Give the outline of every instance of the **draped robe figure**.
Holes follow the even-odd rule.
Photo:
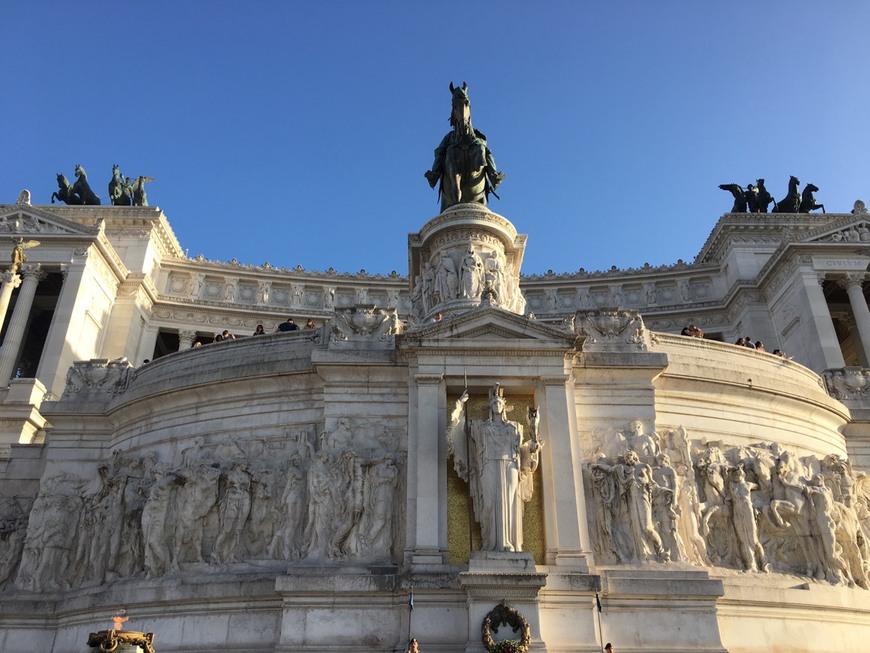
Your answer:
[[[524,502],[531,498],[531,476],[537,468],[541,443],[534,433],[532,439],[524,442],[522,426],[506,419],[506,403],[497,384],[490,394],[490,420],[470,420],[466,437],[463,407],[468,398],[467,392],[457,401],[452,414],[448,436],[448,447],[454,458],[454,467],[460,477],[469,482],[476,521],[480,524],[483,551],[522,551]]]

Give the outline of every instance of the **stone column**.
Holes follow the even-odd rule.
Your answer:
[[[445,392],[442,376],[418,374],[414,378],[410,401],[408,458],[408,515],[407,519],[409,562],[413,564],[440,564],[446,561],[447,540],[446,461],[446,441]]]
[[[135,361],[130,361],[136,366],[140,365],[146,360],[152,360],[159,331],[159,326],[149,324],[143,328],[140,339]]]
[[[547,547],[547,564],[570,567],[585,573],[589,570],[589,556],[591,551],[583,487],[582,466],[576,420],[576,413],[573,403],[573,386],[568,375],[541,378],[536,392],[541,418],[540,428],[544,443],[541,468],[544,475],[544,519]]]
[[[25,264],[20,268],[23,279],[11,320],[3,342],[2,351],[0,355],[0,387],[7,387],[13,375],[14,367],[20,351],[38,283],[42,275],[40,264]]]
[[[0,329],[4,323],[13,290],[17,288],[21,285],[21,278],[14,270],[8,270],[0,274],[0,282],[2,282],[2,286],[0,286]]]
[[[194,340],[196,339],[196,331],[189,331],[185,330],[179,332],[179,351],[186,350],[192,348]]]
[[[846,289],[850,302],[858,333],[865,359],[870,355],[870,309],[864,296],[862,288],[865,276],[862,272],[861,273],[848,274],[845,278],[838,281],[839,284]]]
[[[845,362],[822,287],[825,280],[824,275],[813,274],[802,274],[803,285],[808,303],[809,313],[807,317],[815,328],[822,360],[815,360],[814,352],[808,352],[812,360],[800,361],[813,369],[840,368],[845,367]]]
[[[50,391],[58,395],[63,392],[67,372],[75,360],[87,360],[98,355],[95,341],[91,339],[86,340],[80,336],[71,339],[71,334],[81,334],[92,298],[88,293],[88,285],[85,279],[88,253],[87,247],[75,251],[70,263],[62,265],[60,269],[63,279],[63,284],[58,297],[50,327],[48,331],[36,375]]]

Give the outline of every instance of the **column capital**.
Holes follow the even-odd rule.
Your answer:
[[[45,273],[40,264],[38,263],[26,263],[21,265],[19,272],[23,279],[31,278],[35,277],[37,281],[45,277]]]
[[[15,271],[11,270],[6,270],[0,274],[0,281],[3,285],[7,284],[11,284],[13,289],[18,288],[21,284],[22,278]]]
[[[866,277],[866,274],[862,272],[852,272],[846,274],[842,277],[837,279],[836,281],[838,285],[847,290],[853,286],[862,287]]]

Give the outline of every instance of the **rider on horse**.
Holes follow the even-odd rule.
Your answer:
[[[424,174],[432,188],[440,181],[439,193],[442,211],[455,204],[462,202],[474,202],[485,204],[490,193],[496,196],[494,191],[504,178],[504,173],[498,171],[484,134],[472,127],[470,113],[470,104],[466,82],[460,87],[454,87],[451,81],[452,109],[449,121],[453,129],[442,140],[435,152],[433,167]]]

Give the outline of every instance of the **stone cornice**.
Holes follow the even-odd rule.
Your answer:
[[[506,245],[513,246],[516,241],[518,234],[513,224],[502,216],[493,212],[484,206],[473,204],[458,204],[449,208],[442,213],[428,221],[416,236],[421,242],[429,238],[435,233],[453,226],[466,226],[475,222],[493,227],[502,232],[506,239]]]
[[[719,220],[695,259],[695,263],[707,263],[720,261],[738,238],[744,238],[746,244],[759,243],[765,238],[767,243],[798,240],[804,241],[816,234],[831,230],[838,225],[843,225],[862,220],[862,216],[847,214],[742,214],[726,213]]]
[[[162,210],[158,207],[83,206],[44,206],[40,207],[53,215],[57,215],[79,224],[85,224],[99,220],[103,221],[103,229],[108,233],[115,233],[141,230],[150,234],[157,244],[164,256],[183,257],[184,252]]]
[[[687,276],[706,273],[716,274],[720,268],[716,263],[686,263],[682,259],[673,264],[665,264],[657,266],[646,264],[637,268],[618,268],[614,266],[608,270],[600,270],[589,272],[582,268],[575,272],[569,272],[557,273],[552,271],[542,274],[521,275],[521,284],[530,286],[539,284],[544,285],[557,281],[589,281],[610,283],[616,280],[625,279],[629,281],[634,278],[649,280],[649,276],[657,276],[663,278],[675,278],[674,273],[684,272]]]
[[[162,261],[162,270],[170,272],[180,272],[194,274],[211,274],[217,276],[226,276],[259,281],[266,280],[288,282],[313,282],[340,287],[358,287],[368,285],[375,285],[385,288],[397,288],[408,290],[408,278],[395,272],[386,275],[378,274],[370,274],[362,270],[358,273],[338,273],[331,269],[325,272],[304,269],[300,266],[294,269],[280,268],[264,265],[258,266],[233,262],[212,261],[199,256],[195,258],[167,258]]]

